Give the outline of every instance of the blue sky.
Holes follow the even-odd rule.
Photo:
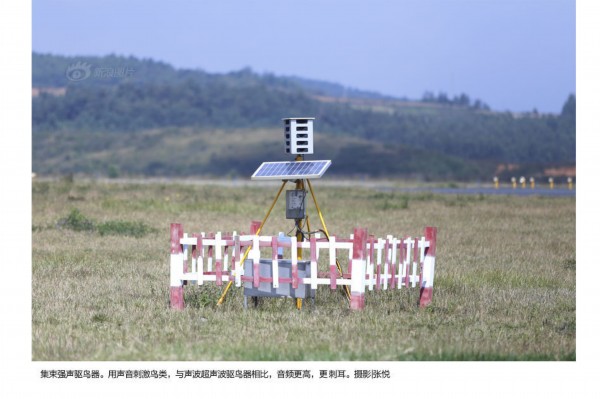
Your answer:
[[[162,1],[140,0],[120,1],[32,0],[32,51],[69,55],[102,55],[113,53],[161,60],[181,68],[198,68],[211,72],[228,72],[250,66],[254,71],[319,79],[400,97],[420,99],[425,91],[444,92],[451,96],[464,92],[487,103],[495,110],[559,112],[568,95],[575,92],[575,0],[453,0],[353,1],[330,0]]]

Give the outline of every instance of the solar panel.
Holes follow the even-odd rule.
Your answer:
[[[265,162],[264,161],[251,177],[252,180],[284,180],[307,179],[313,179],[322,177],[322,176],[331,164],[331,160],[318,160],[320,161]]]

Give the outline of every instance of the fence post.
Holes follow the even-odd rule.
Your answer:
[[[172,223],[170,228],[171,242],[170,269],[170,304],[172,309],[183,310],[184,306],[183,285],[183,280],[181,279],[183,271],[184,259],[182,248],[180,241],[183,236],[183,229],[181,224],[177,223]]]
[[[420,307],[426,307],[431,303],[432,297],[434,278],[435,262],[437,229],[434,227],[425,227],[425,239],[429,242],[429,246],[425,254],[425,258],[423,263],[422,278],[420,292],[420,299],[419,301]]]
[[[351,292],[350,309],[356,310],[363,309],[365,304],[365,284],[366,262],[366,251],[367,229],[357,228],[354,231],[352,259],[351,284]]]
[[[234,248],[235,270],[236,275],[235,278],[236,283],[236,287],[241,287],[241,279],[244,269],[242,264],[241,266],[241,256],[240,239],[240,235],[234,235]]]
[[[201,252],[202,248],[202,239],[201,234],[195,233],[191,236],[197,239],[197,244],[192,247],[192,272],[197,274],[199,279],[194,282],[198,285],[202,285],[203,281],[201,280],[203,273],[202,268],[203,268]]]
[[[272,236],[271,240],[272,252],[272,285],[274,289],[279,288],[279,277],[278,254],[279,250],[278,243],[278,237]]]
[[[336,267],[336,254],[335,243],[336,239],[335,236],[330,236],[329,241],[329,256],[330,286],[331,290],[335,290],[337,287],[337,281],[338,271]]]
[[[251,256],[253,260],[253,287],[258,289],[260,282],[260,249],[259,237],[255,235],[253,238],[252,250],[251,251]]]
[[[369,276],[368,286],[370,291],[373,291],[373,289],[375,278],[375,265],[374,267],[375,262],[374,255],[375,238],[372,234],[369,237],[368,259],[367,266],[367,272]]]
[[[299,281],[298,272],[298,256],[297,237],[293,236],[291,238],[291,269],[292,287],[294,290],[298,288],[298,279]]]
[[[222,236],[220,231],[215,234],[214,239],[215,244],[214,246],[215,262],[216,286],[222,286],[223,266],[221,239]]]
[[[250,235],[255,235],[261,225],[261,222],[259,221],[251,221],[250,230]]]

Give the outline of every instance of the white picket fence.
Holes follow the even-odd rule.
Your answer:
[[[340,286],[349,286],[351,293],[351,308],[358,309],[364,307],[364,294],[366,290],[414,288],[418,286],[421,290],[420,305],[425,306],[430,303],[434,276],[436,236],[436,227],[426,227],[424,236],[400,238],[389,235],[384,239],[367,235],[366,229],[356,229],[354,234],[345,239],[332,236],[328,239],[312,236],[310,240],[298,242],[296,237],[228,234],[184,233],[181,224],[171,224],[171,254],[170,265],[171,307],[178,309],[183,309],[183,285],[188,284],[202,285],[209,282],[219,286],[231,281],[237,288],[249,282],[255,287],[266,282],[277,288],[282,284],[291,284],[294,289],[303,283],[315,291],[322,284],[334,289]],[[278,261],[283,258],[285,252],[291,261],[291,277],[280,277]],[[272,259],[272,269],[270,276],[260,276],[258,266],[261,259]],[[298,277],[298,259],[310,260],[310,277]],[[241,259],[249,247],[247,258],[254,264],[252,275],[245,275]],[[335,259],[348,259],[347,272],[339,274]]]

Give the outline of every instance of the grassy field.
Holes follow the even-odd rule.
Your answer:
[[[331,234],[349,235],[355,227],[367,227],[373,235],[419,235],[427,225],[439,227],[433,305],[424,310],[417,308],[418,289],[367,293],[365,311],[351,312],[341,293],[319,288],[315,306],[296,311],[291,299],[265,299],[258,307],[244,310],[242,290],[233,288],[223,306],[215,306],[221,291],[213,285],[185,287],[186,310],[180,312],[169,310],[169,223],[182,222],[186,232],[247,231],[251,220],[261,220],[276,191],[276,187],[164,184],[109,183],[61,180],[33,182],[32,271],[32,360],[492,360],[575,360],[576,338],[576,303],[575,198],[514,197],[382,193],[366,188],[333,187],[313,184]],[[284,201],[279,202],[263,231],[266,235],[291,230],[292,224],[284,219]],[[314,224],[318,220],[314,208],[307,209]]]

